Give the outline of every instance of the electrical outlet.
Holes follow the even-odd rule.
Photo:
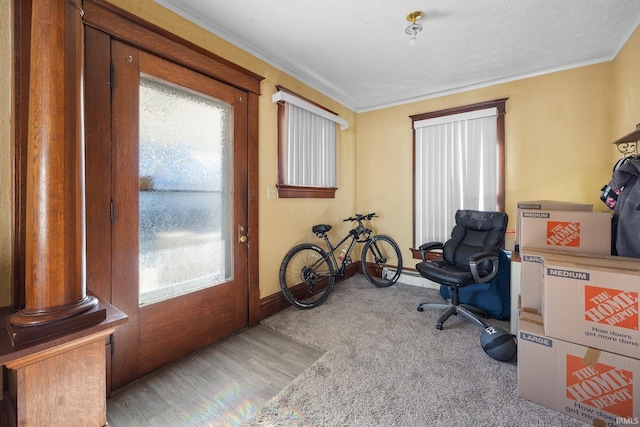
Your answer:
[[[276,199],[278,198],[277,189],[275,188],[267,188],[267,199]]]

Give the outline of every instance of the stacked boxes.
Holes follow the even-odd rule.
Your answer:
[[[524,216],[526,210],[522,210],[520,234],[522,292],[518,331],[518,394],[523,397],[593,425],[620,426],[640,423],[640,341],[638,295],[640,291],[640,259],[610,256],[610,214],[587,212],[536,211],[544,215]]]

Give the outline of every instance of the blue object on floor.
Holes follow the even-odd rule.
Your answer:
[[[511,261],[508,255],[505,251],[500,251],[498,272],[492,280],[486,283],[478,283],[464,287],[459,288],[460,304],[466,304],[474,306],[484,310],[488,313],[490,317],[500,320],[509,320],[511,311],[510,290],[510,278],[511,270],[510,265]],[[440,293],[444,299],[451,299],[450,288],[442,284],[440,288]]]

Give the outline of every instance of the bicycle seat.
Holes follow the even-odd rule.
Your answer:
[[[320,224],[312,227],[312,229],[313,233],[318,234],[323,234],[331,230],[332,228],[332,226],[330,225],[324,224]]]

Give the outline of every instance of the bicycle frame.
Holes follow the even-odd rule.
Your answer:
[[[372,237],[373,231],[362,224],[362,221],[358,221],[359,223],[357,228],[353,229],[338,243],[334,246],[329,239],[327,233],[325,233],[321,236],[325,241],[327,248],[329,249],[328,254],[335,268],[337,276],[342,277],[346,274],[346,267],[351,261],[351,255],[356,243],[363,243],[369,241]],[[341,246],[351,238],[347,251],[343,260],[339,264],[335,254],[335,250],[341,247]],[[362,234],[367,236],[362,240],[358,239]]]

